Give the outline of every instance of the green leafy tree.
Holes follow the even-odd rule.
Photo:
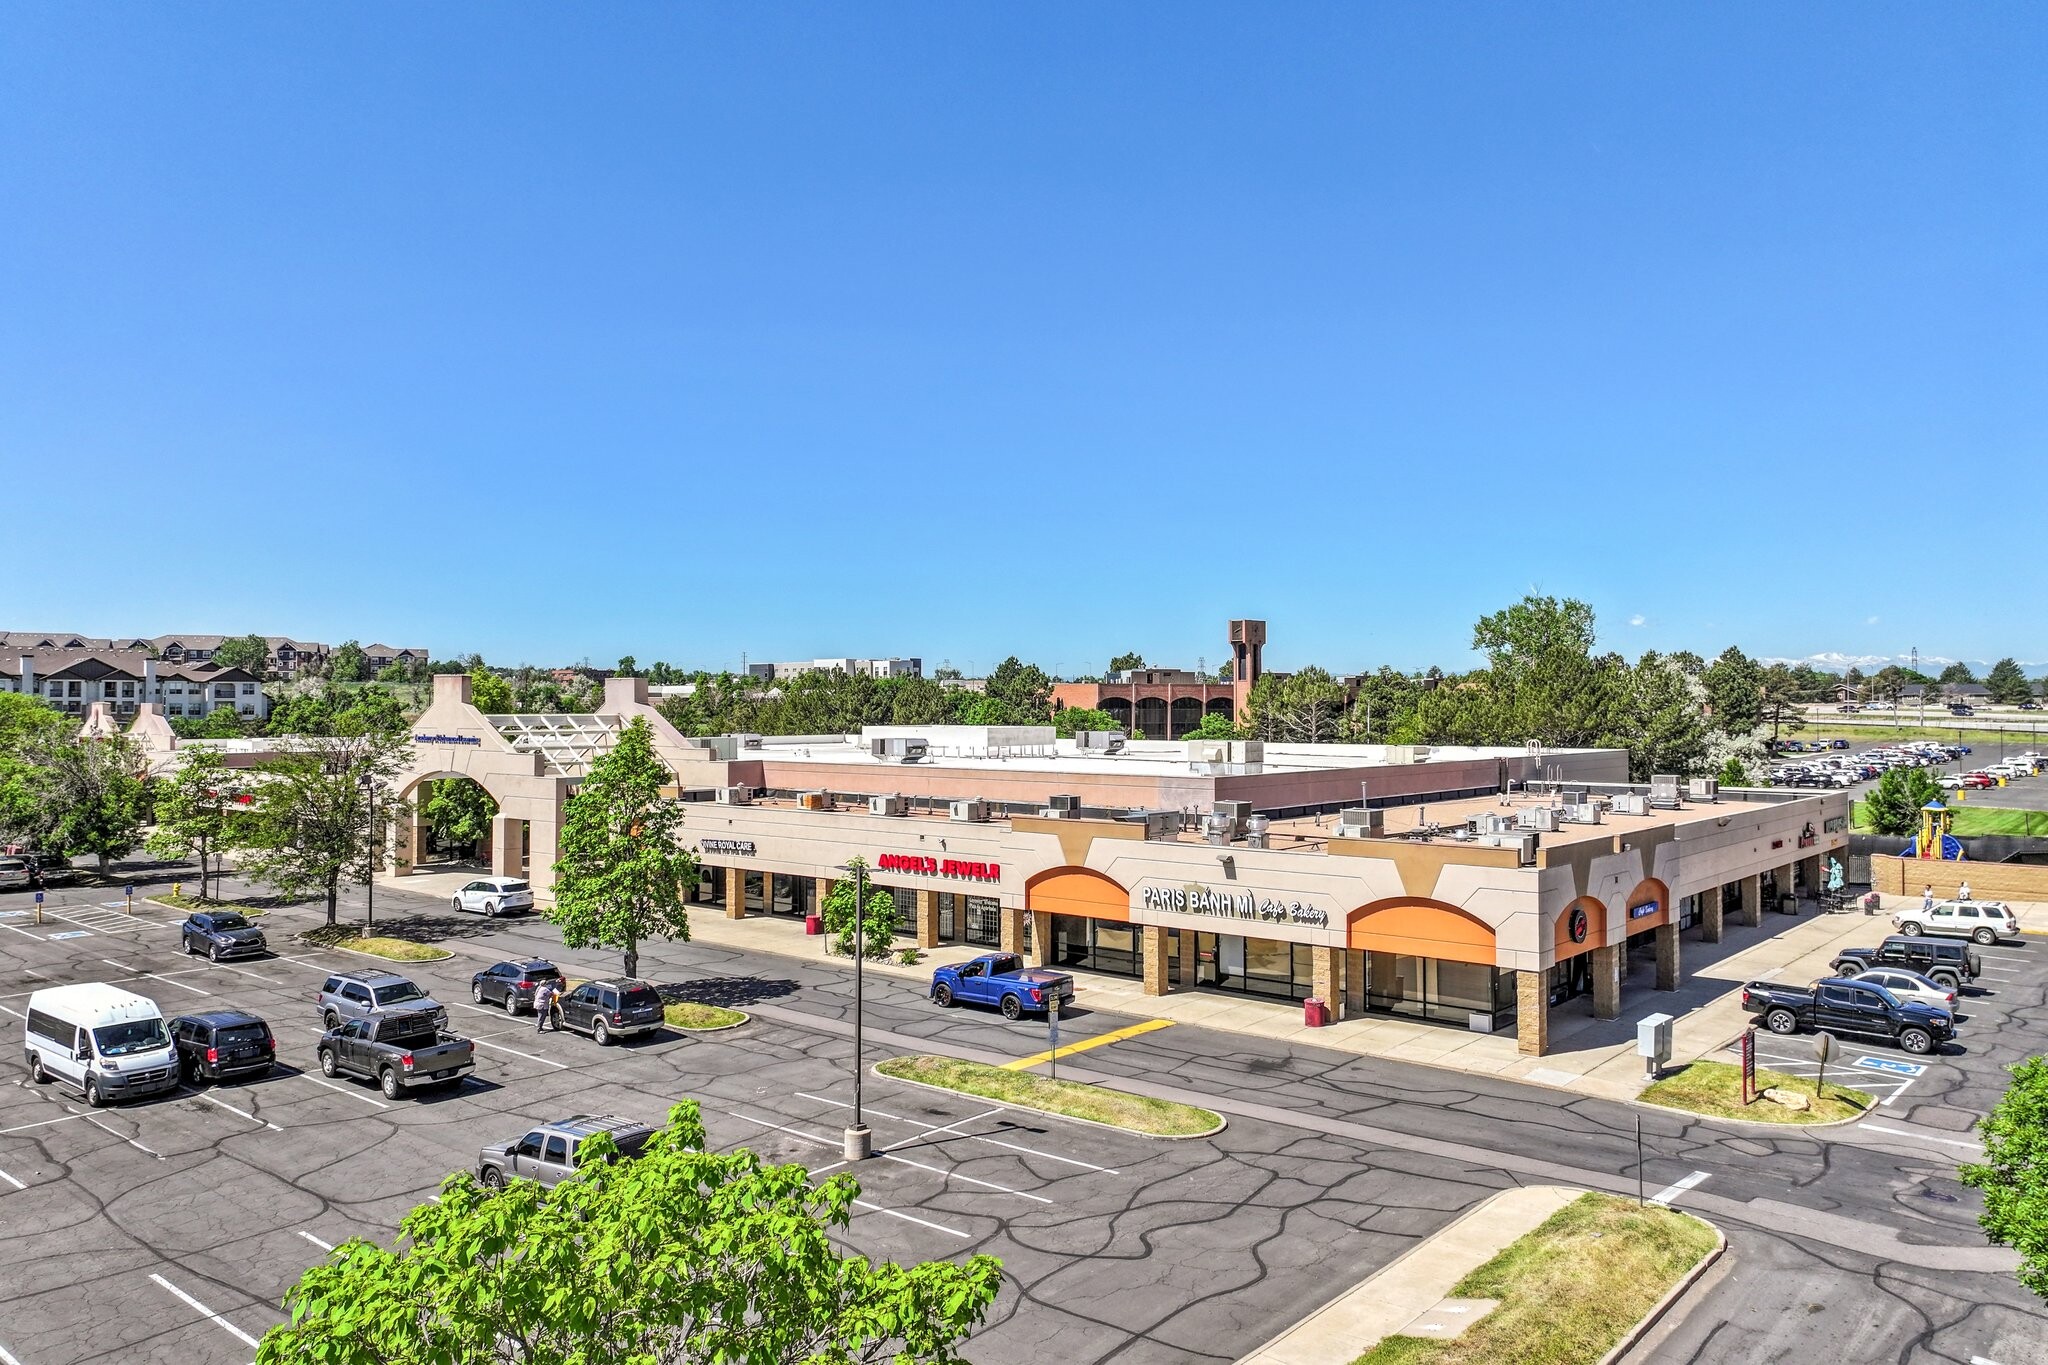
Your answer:
[[[869,884],[867,898],[862,908],[861,939],[865,957],[871,960],[885,958],[891,953],[900,913],[890,890]],[[821,904],[821,912],[827,932],[834,936],[834,951],[852,957],[856,949],[854,929],[856,894],[856,881],[849,876],[836,882]],[[850,860],[849,867],[863,865],[863,859]]]
[[[884,680],[883,685],[889,706],[889,723],[897,725],[945,724],[955,722],[962,703],[960,699],[968,694],[958,689],[947,689],[934,679],[907,677]]]
[[[638,672],[637,660],[631,654],[621,657],[614,672],[617,677],[632,677],[637,676]]]
[[[1747,768],[1741,759],[1736,757],[1729,757],[1722,765],[1718,774],[1718,785],[1727,788],[1738,789],[1752,787],[1752,779]]]
[[[1978,680],[1966,663],[1959,661],[1947,664],[1935,681],[1943,685],[1960,683],[1965,684],[1977,684]]]
[[[1190,740],[1222,741],[1243,739],[1247,737],[1243,729],[1228,716],[1213,712],[1205,712],[1200,723],[1183,737]],[[1088,726],[1083,728],[1118,728],[1113,722],[1107,727]]]
[[[1757,711],[1759,728],[1768,727],[1770,748],[1776,749],[1782,737],[1803,730],[1805,722],[1802,700],[1808,684],[1791,669],[1781,664],[1773,664],[1761,672]]]
[[[409,808],[390,791],[408,756],[404,737],[377,731],[345,735],[287,737],[278,752],[257,765],[262,779],[253,784],[254,806],[244,834],[248,847],[241,861],[242,874],[271,886],[288,899],[319,895],[325,898],[327,924],[336,924],[340,889],[345,885],[367,885],[375,871],[384,867],[392,828]]]
[[[41,755],[68,742],[77,724],[35,697],[0,690],[0,833],[10,840],[32,845],[49,833],[48,814],[39,791],[47,776]]]
[[[1960,1172],[1962,1182],[1983,1194],[1985,1208],[1978,1220],[1992,1241],[2020,1252],[2018,1280],[2039,1297],[2048,1298],[2048,1057],[2035,1056],[2010,1068],[2012,1078],[1999,1103],[1976,1125],[1985,1149],[1983,1162],[1963,1165]]]
[[[1348,697],[1344,686],[1322,668],[1311,666],[1289,675],[1267,674],[1254,683],[1246,707],[1245,723],[1254,738],[1270,742],[1305,743],[1335,742],[1346,712]]]
[[[1626,699],[1615,738],[1629,751],[1631,781],[1642,782],[1657,774],[1696,775],[1705,771],[1708,747],[1708,725],[1705,714],[1705,689],[1701,681],[1676,661],[1653,652],[1646,652],[1628,673]]]
[[[421,812],[441,844],[466,856],[491,833],[493,820],[499,812],[498,803],[477,783],[464,777],[433,782],[421,805]]]
[[[267,1333],[257,1352],[258,1365],[486,1365],[643,1365],[717,1361],[743,1365],[961,1365],[960,1343],[987,1314],[1000,1288],[1000,1261],[986,1255],[907,1266],[839,1252],[860,1186],[844,1172],[815,1184],[800,1165],[767,1165],[752,1151],[710,1152],[697,1104],[684,1101],[634,1160],[617,1160],[609,1133],[585,1140],[579,1175],[548,1189],[521,1178],[495,1193],[466,1171],[444,1181],[439,1199],[420,1204],[402,1220],[397,1248],[352,1238],[306,1272],[285,1296],[290,1320]]]
[[[963,676],[961,670],[948,663],[944,663],[933,672],[932,678],[937,681],[959,680]]]
[[[1215,671],[1215,677],[1220,682],[1230,682],[1233,677],[1233,660],[1226,659],[1220,663]]]
[[[470,670],[472,704],[485,715],[516,714],[514,696],[510,683],[498,674],[479,665]]]
[[[1575,747],[1608,744],[1625,690],[1626,665],[1615,655],[1594,656],[1595,620],[1591,607],[1582,601],[1529,595],[1513,606],[1483,618],[1474,627],[1473,647],[1488,656],[1480,707],[1480,731],[1490,742]]]
[[[223,669],[239,668],[261,677],[266,672],[269,650],[265,638],[259,635],[252,634],[224,640],[214,651],[211,662]]]
[[[243,835],[252,801],[240,788],[239,777],[216,749],[186,748],[181,767],[171,779],[160,783],[155,796],[156,827],[144,845],[152,857],[171,860],[195,857],[200,867],[200,899],[217,892],[222,860],[228,849]]]
[[[1039,725],[1050,723],[1053,680],[1038,666],[1021,663],[1014,655],[1003,661],[987,678],[985,698],[994,703],[1000,718],[996,720],[972,722],[982,724]]]
[[[349,640],[337,647],[329,656],[327,674],[330,680],[341,682],[360,682],[368,680],[370,671],[367,657],[357,641]]]
[[[200,718],[173,717],[170,722],[175,733],[183,738],[215,739],[244,737],[251,731],[253,725],[232,706],[222,705]]]
[[[1093,708],[1063,708],[1054,715],[1055,732],[1061,737],[1071,737],[1081,731],[1120,731],[1124,729],[1109,712]],[[1190,737],[1202,737],[1191,734]]]
[[[1351,743],[1384,743],[1414,717],[1423,687],[1423,679],[1402,674],[1383,664],[1376,672],[1364,675],[1359,680],[1355,700],[1340,729],[1340,738]]]
[[[1992,701],[2002,704],[2013,705],[2032,699],[2033,694],[2031,685],[2014,659],[2007,657],[1999,660],[1986,675],[1985,685]]]
[[[1924,768],[1896,769],[1887,770],[1861,803],[1865,822],[1876,834],[1910,837],[1919,831],[1922,809],[1930,802],[1941,800],[1943,793],[1936,779]]]
[[[106,876],[112,859],[126,855],[140,844],[148,797],[147,764],[138,747],[122,735],[98,739],[64,737],[57,742],[46,742],[29,756],[31,766],[39,768],[29,786],[35,802],[27,843],[67,855],[88,855],[97,858],[99,875]]]
[[[377,672],[376,681],[381,684],[390,685],[408,684],[416,680],[416,666],[395,660]]]
[[[1713,724],[1724,734],[1741,735],[1755,732],[1763,722],[1762,708],[1763,670],[1738,647],[1731,645],[1706,668],[1702,679],[1706,686]]]
[[[644,718],[635,718],[621,731],[613,747],[595,761],[565,808],[555,872],[554,903],[546,912],[569,948],[604,947],[622,951],[625,975],[638,976],[638,943],[652,937],[687,942],[690,933],[683,894],[698,883],[697,858],[682,842],[683,807],[661,790],[676,780],[654,751],[652,733]]]
[[[1146,664],[1141,654],[1134,652],[1129,652],[1113,656],[1108,665],[1108,671],[1112,673],[1145,668]]]

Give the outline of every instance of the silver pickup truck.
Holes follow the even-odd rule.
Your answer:
[[[377,1081],[385,1097],[396,1100],[412,1087],[457,1082],[474,1067],[474,1049],[469,1040],[441,1033],[434,1015],[415,1011],[390,1013],[347,1021],[324,1032],[317,1046],[321,1071],[326,1077],[356,1076]]]

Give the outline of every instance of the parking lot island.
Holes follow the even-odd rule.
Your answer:
[[[1645,1103],[1709,1117],[1782,1125],[1807,1125],[1847,1122],[1860,1118],[1877,1101],[1865,1091],[1833,1085],[1817,1091],[1814,1078],[1800,1077],[1759,1067],[1755,1074],[1760,1097],[1748,1104],[1742,1102],[1740,1066],[1703,1060],[1689,1063],[1650,1085],[1639,1098]],[[1760,1096],[1768,1088],[1804,1095],[1808,1103],[1803,1109]]]
[[[1226,1122],[1221,1115],[1193,1106],[1079,1082],[1055,1080],[1014,1069],[943,1056],[915,1055],[886,1060],[875,1067],[878,1074],[902,1081],[997,1101],[1009,1106],[1153,1137],[1176,1138],[1207,1137],[1223,1130]]]

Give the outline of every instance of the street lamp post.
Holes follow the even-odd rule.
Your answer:
[[[366,797],[367,805],[367,824],[366,837],[368,862],[365,885],[366,897],[366,927],[374,927],[374,877],[377,860],[377,838],[374,812],[375,780],[366,774],[359,777],[359,784]]]
[[[854,932],[853,937],[855,953],[854,1005],[855,1009],[854,1030],[853,1121],[844,1131],[843,1157],[848,1163],[868,1159],[872,1153],[872,1135],[863,1118],[863,1024],[865,866],[864,862],[856,860],[849,866],[841,866],[835,870],[852,872],[855,883]]]

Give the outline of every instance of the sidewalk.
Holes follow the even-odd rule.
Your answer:
[[[1554,1186],[1515,1187],[1493,1195],[1327,1305],[1244,1358],[1238,1365],[1344,1365],[1439,1307],[1457,1283],[1580,1195],[1581,1191]],[[1467,1300],[1474,1322],[1495,1301]]]

